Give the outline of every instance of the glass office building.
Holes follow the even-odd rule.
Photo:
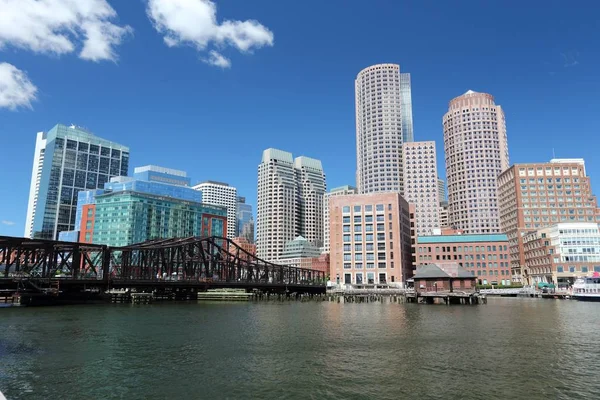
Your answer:
[[[69,126],[58,124],[48,131],[38,133],[34,158],[26,225],[25,236],[46,239],[57,239],[61,231],[75,230],[78,195],[80,191],[101,188],[113,177],[128,174],[129,148],[120,144],[103,139],[84,129],[73,125]]]
[[[249,243],[254,243],[254,224],[252,212],[252,206],[246,203],[245,197],[238,197],[237,208],[237,230],[236,237],[243,237],[247,239]]]

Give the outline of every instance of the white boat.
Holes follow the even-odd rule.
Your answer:
[[[594,277],[585,277],[576,279],[576,280],[573,286],[573,298],[582,301],[600,301],[600,273],[597,277],[595,272]]]

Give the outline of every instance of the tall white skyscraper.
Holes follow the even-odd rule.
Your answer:
[[[36,210],[43,164],[46,144],[46,137],[44,132],[37,132],[36,141],[33,163],[28,204],[24,234],[24,237],[31,238],[33,237],[33,223],[35,216],[35,212]]]
[[[470,90],[462,95],[450,100],[448,112],[443,117],[444,138],[448,195],[449,225],[455,229],[460,229],[469,234],[500,233],[500,221],[497,179],[500,173],[509,167],[509,160],[505,116],[501,106],[495,104],[493,95]]]
[[[237,189],[225,183],[213,181],[207,181],[193,186],[193,189],[202,191],[202,199],[203,203],[226,207],[227,209],[227,237],[233,239],[237,234],[237,202],[238,198],[237,193]]]
[[[358,189],[352,186],[347,185],[345,186],[339,187],[331,189],[328,193],[325,194],[323,202],[324,216],[323,220],[324,230],[323,234],[324,242],[322,250],[323,253],[330,253],[330,198],[333,196],[347,195],[358,194]]]
[[[81,127],[58,124],[47,132],[37,134],[25,229],[24,236],[42,239],[57,240],[60,232],[73,230],[75,226],[78,193],[83,190],[102,188],[112,177],[128,175],[129,148],[114,142],[103,139]]]
[[[415,205],[415,218],[416,232],[418,236],[429,235],[433,235],[435,230],[440,228],[439,205],[439,197],[435,143],[434,141],[425,141],[423,142],[412,142],[403,144],[404,174],[404,192],[403,196],[406,201]]]
[[[440,205],[441,203],[446,201],[446,195],[445,182],[443,179],[439,178],[438,179],[438,195]]]
[[[360,71],[355,81],[357,170],[356,177],[359,193],[388,192],[403,192],[403,176],[402,143],[413,141],[412,108],[410,74],[401,72],[398,64],[377,64]]]
[[[316,245],[323,242],[323,198],[326,186],[324,173],[320,161],[306,157],[299,157],[294,160],[291,153],[271,148],[264,151],[258,170],[257,208],[256,215],[256,234],[257,256],[268,261],[277,262],[284,249],[285,244],[301,235]]]

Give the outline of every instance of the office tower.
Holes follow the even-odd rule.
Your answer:
[[[440,227],[443,228],[449,227],[448,212],[448,203],[449,202],[445,201],[440,203],[439,210]]]
[[[25,236],[43,239],[57,239],[61,231],[74,230],[78,195],[81,190],[101,188],[112,177],[128,174],[129,148],[119,144],[103,139],[80,127],[58,124],[48,131],[37,135],[25,231]]]
[[[400,67],[396,64],[379,64],[368,67],[358,73],[355,82],[356,126],[357,165],[356,181],[360,193],[367,193],[392,191],[402,193],[403,189],[402,154],[402,143],[413,141],[411,89],[410,84],[410,75],[406,73],[400,73]]]
[[[529,283],[529,271],[525,261],[523,238],[524,233],[559,223],[587,222],[600,223],[600,211],[596,198],[592,192],[590,178],[586,175],[584,159],[554,159],[546,163],[515,164],[501,174],[498,178],[500,216],[501,228],[508,236],[510,248],[511,267],[514,281]]]
[[[440,204],[446,201],[446,196],[445,183],[443,179],[440,178],[439,177],[437,182],[438,184],[438,196],[439,202]]]
[[[227,237],[231,239],[237,236],[237,189],[225,183],[213,181],[206,181],[194,186],[193,188],[202,192],[203,203],[227,207]]]
[[[508,167],[509,163],[505,118],[501,107],[495,104],[493,95],[469,91],[450,101],[448,111],[443,118],[447,188],[448,186],[449,225],[471,234],[490,233],[500,232],[499,212],[497,190],[497,176]]]
[[[325,253],[330,253],[330,231],[329,233],[330,225],[329,213],[330,207],[330,200],[331,196],[336,196],[354,194],[358,194],[357,188],[352,186],[347,185],[331,189],[330,192],[326,193],[324,197],[324,207],[323,205],[324,215],[323,222],[324,227],[324,231],[323,235],[324,241],[322,252]]]
[[[254,224],[252,212],[252,206],[246,203],[246,198],[240,196],[237,200],[237,237],[241,237],[246,239],[249,243],[254,244]]]
[[[413,274],[413,249],[414,231],[411,224],[414,223],[414,207],[407,202],[397,193],[375,193],[354,195],[334,196],[330,197],[330,225],[331,243],[330,262],[331,280],[339,284],[389,284],[393,283],[403,286]]]
[[[190,187],[190,181],[185,172],[151,165],[135,168],[133,177],[114,177],[100,189],[80,192],[78,204],[79,238],[80,242],[103,244],[114,246],[123,246],[158,239],[181,238],[195,236],[224,236],[227,224],[227,207],[211,205],[202,203],[203,193]]]
[[[284,249],[279,258],[279,262],[282,264],[294,267],[312,269],[312,263],[314,258],[318,258],[321,254],[319,248],[303,237],[299,235],[297,238],[285,244]]]
[[[258,170],[257,211],[256,222],[256,240],[258,257],[270,261],[276,262],[284,249],[285,244],[299,236],[303,236],[316,246],[323,242],[323,196],[326,188],[325,177],[320,161],[305,157],[299,157],[294,160],[291,153],[271,148],[264,151]]]
[[[323,200],[326,190],[326,181],[321,162],[322,161],[303,156],[294,159],[294,166],[298,188],[298,207],[299,223],[297,229],[298,236],[303,236],[307,241],[318,248],[323,246],[323,236],[324,228],[323,224],[324,206]]]
[[[426,141],[422,142],[412,142],[403,144],[403,155],[404,165],[403,169],[404,177],[404,199],[410,203],[415,205],[415,223],[417,236],[426,235],[432,235],[434,231],[440,228],[439,206],[440,208],[435,142],[431,141]]]
[[[417,240],[417,265],[426,265],[432,263],[444,263],[453,262],[464,268],[478,278],[478,284],[511,285],[511,279],[508,240],[506,234],[459,234],[454,233],[431,236],[420,236]]]

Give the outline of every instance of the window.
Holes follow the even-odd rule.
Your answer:
[[[575,266],[569,266],[569,271],[570,273],[574,273],[575,271]]]
[[[356,216],[355,214],[354,219],[354,223],[361,223],[362,220],[360,215]]]
[[[594,272],[600,272],[600,266],[594,266]]]
[[[350,239],[350,235],[343,235],[343,242],[348,242],[352,241]]]
[[[357,241],[362,241],[362,234],[355,234],[354,236],[354,240]]]
[[[344,244],[343,246],[343,250],[345,251],[349,251],[347,252],[351,251],[351,245],[349,244]]]
[[[385,267],[386,269],[386,263],[384,262],[378,262],[378,268],[384,269]]]
[[[557,266],[557,272],[559,273],[563,273],[564,271],[564,270],[563,266]]]
[[[385,230],[385,228],[384,224],[377,224],[377,231],[380,232]]]
[[[382,204],[377,204],[376,207],[376,211],[384,211],[384,205]]]
[[[385,242],[379,242],[377,245],[378,250],[385,250]]]
[[[343,266],[344,269],[351,269],[351,263],[344,263]]]
[[[376,217],[377,222],[383,222],[385,220],[384,215],[377,215],[377,219]]]
[[[350,225],[344,225],[343,228],[343,232],[350,232]]]
[[[373,243],[367,243],[366,246],[366,250],[368,251],[372,251],[374,250],[374,246]]]
[[[361,206],[359,205],[355,205],[353,208],[355,213],[357,212],[361,212]]]
[[[362,226],[360,225],[354,225],[354,232],[362,232]]]
[[[343,213],[350,213],[350,207],[348,206],[344,206],[343,209]]]
[[[355,251],[360,252],[362,251],[362,243],[359,243],[355,244]]]
[[[379,252],[378,255],[378,260],[385,260],[386,258],[386,254],[383,252]]]
[[[343,219],[343,223],[350,223],[350,216],[344,216]]]
[[[366,232],[372,232],[373,230],[373,224],[367,224],[365,227]]]
[[[351,254],[344,254],[343,258],[345,262],[346,261],[351,261]]]
[[[363,269],[363,263],[355,263],[355,264],[354,268],[357,269]],[[358,276],[363,274],[357,274],[357,284],[358,282]],[[362,278],[361,279],[362,281]]]
[[[377,233],[377,240],[380,241],[385,241],[385,233]]]
[[[367,263],[366,267],[368,268],[366,269],[374,269],[374,263]]]
[[[581,268],[581,272],[584,273],[588,273],[588,267],[586,266],[582,266]]]
[[[365,205],[365,212],[372,212],[373,208],[372,205]]]
[[[373,241],[373,234],[366,234],[366,241]]]
[[[365,222],[369,223],[373,222],[373,217],[372,215],[368,215],[366,216],[365,217]]]
[[[355,261],[361,261],[363,260],[362,253],[356,253],[355,256]]]

